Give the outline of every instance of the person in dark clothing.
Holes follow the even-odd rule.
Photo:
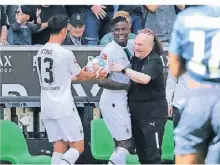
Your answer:
[[[114,13],[114,9],[113,5],[104,5],[106,6],[98,5],[65,5],[66,10],[69,16],[70,16],[74,13],[83,13],[85,16],[85,37],[88,42],[88,45],[98,45],[99,43],[99,41],[103,36],[111,31],[110,24],[112,18]]]
[[[23,5],[17,10],[16,15],[16,22],[11,25],[12,32],[13,36],[12,43],[14,45],[32,45],[32,34],[37,32],[41,28],[40,24],[35,24],[28,22],[30,18],[32,12],[27,6]]]
[[[131,33],[137,34],[139,30],[143,29],[144,27],[144,19],[142,10],[141,5],[119,5],[119,7],[118,11],[124,11],[128,12],[131,18],[131,25],[132,23],[131,29]]]
[[[85,14],[86,21],[85,22],[86,27],[85,28],[85,37],[88,41],[88,45],[98,45],[99,43],[99,41],[103,36],[111,31],[111,25],[110,27],[112,17],[113,17],[114,12],[114,8],[113,5],[104,5],[106,6],[98,5],[86,5],[81,7],[81,12]]]
[[[69,31],[67,35],[65,41],[64,39],[63,45],[72,45],[76,46],[87,45],[88,43],[86,39],[83,36],[85,29],[85,16],[83,14],[79,13],[73,13],[70,19],[70,24],[68,26]]]
[[[78,13],[82,13],[81,10],[83,7],[82,5],[65,5],[65,8],[68,15],[70,18],[73,14]]]
[[[48,24],[48,20],[54,16],[59,15],[59,14],[67,16],[67,13],[65,7],[62,5],[40,5],[42,6],[38,6],[36,10],[41,10],[41,12],[38,19],[40,18],[41,19],[36,21],[38,22],[36,23],[41,24],[41,29],[45,29],[39,32],[34,35],[33,36],[33,44],[42,44],[42,45],[46,43],[49,39],[50,34],[50,30],[47,28]]]
[[[135,55],[131,61],[131,68],[127,67],[123,68],[117,63],[113,63],[109,65],[111,71],[121,72],[127,75],[131,80],[131,86],[128,95],[128,103],[131,113],[132,131],[139,160],[140,164],[161,164],[161,156],[162,152],[161,148],[164,131],[164,126],[166,122],[167,113],[167,109],[168,105],[165,96],[165,88],[163,72],[163,67],[162,62],[159,55],[163,52],[162,46],[161,44],[151,30],[145,29],[139,33],[135,39],[134,45],[134,49]]]

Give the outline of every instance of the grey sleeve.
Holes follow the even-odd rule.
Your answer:
[[[172,104],[174,94],[175,90],[178,80],[178,79],[173,76],[172,75],[170,72],[169,70],[166,83],[166,98],[169,106],[173,105]]]
[[[41,29],[41,25],[39,24],[35,24],[29,23],[29,27],[30,27],[32,33],[36,33],[37,32]]]

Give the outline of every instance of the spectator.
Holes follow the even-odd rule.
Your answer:
[[[121,16],[126,18],[129,24],[129,32],[131,28],[131,19],[128,12],[123,11],[119,11],[115,13],[113,19],[116,17]],[[111,32],[107,34],[101,39],[100,44],[101,45],[106,45],[112,41],[114,40],[114,36],[112,32]],[[131,33],[129,33],[128,38],[129,39],[133,39],[135,38],[135,34]]]
[[[7,19],[6,15],[4,11],[4,8],[1,4],[0,8],[1,7],[0,11],[1,9],[0,15],[1,13],[0,18],[0,44],[2,45],[6,45],[8,44],[7,39]]]
[[[29,8],[25,6],[21,6],[17,11],[16,16],[16,23],[14,23],[10,26],[12,26],[13,40],[13,45],[32,45],[32,33],[36,33],[39,29],[40,31],[40,24],[36,24],[30,23],[28,21],[32,12]],[[37,15],[39,15],[40,11],[38,10],[36,14]]]
[[[176,4],[175,6],[175,10],[177,15],[181,10],[182,12],[182,8],[179,9]],[[199,5],[185,5],[185,9],[191,7],[197,6]]]
[[[7,5],[5,6],[6,10],[6,14],[8,18],[8,22],[10,26],[11,25],[16,22],[16,12],[19,7],[19,5]]]
[[[59,14],[68,16],[67,15],[66,9],[61,5],[42,5],[37,7],[38,9],[42,9],[41,10],[40,16],[37,19],[38,24],[41,24],[41,29],[44,29],[38,33],[34,34],[33,37],[33,43],[36,44],[44,44],[48,41],[50,34],[50,30],[46,27],[48,27],[48,21],[50,18]]]
[[[68,15],[70,18],[73,14],[78,13],[82,13],[81,10],[81,8],[84,6],[80,5],[65,5],[65,8]]]
[[[103,5],[91,5],[93,6],[87,5],[89,6],[82,6],[81,8],[81,12],[85,13],[86,20],[85,37],[88,41],[88,45],[98,45],[99,43],[99,38],[100,40],[103,36],[109,32],[110,32],[110,26],[111,18],[113,17],[114,9],[113,5],[101,6]]]
[[[158,38],[163,44],[164,46],[168,46],[170,41],[172,28],[173,26],[176,15],[175,9],[173,5],[146,5],[147,14],[145,20],[146,20],[145,24],[145,28],[149,28],[152,29]],[[177,5],[178,8],[182,10],[183,9],[185,8],[185,5]]]
[[[131,32],[135,34],[137,34],[138,31],[144,28],[144,22],[142,9],[141,5],[119,5],[119,9],[117,10],[121,11],[125,11],[128,12],[131,18]]]
[[[83,14],[77,13],[79,14],[75,13],[71,16],[70,20],[70,24],[68,25],[69,31],[63,44],[64,45],[75,45],[73,46],[87,45],[87,41],[83,36],[85,28],[85,18]]]
[[[10,46],[11,45],[13,44],[13,35],[12,31],[11,26],[13,23],[16,23],[16,12],[19,7],[19,5],[5,5],[6,10],[6,14],[8,18],[8,22],[9,26],[8,31],[7,40]]]
[[[135,40],[134,45],[134,49],[135,55],[131,61],[131,68],[126,67],[124,68],[118,63],[114,63],[109,66],[110,70],[113,71],[120,72],[128,76],[131,80],[131,85],[130,89],[128,93],[128,103],[131,114],[132,132],[134,139],[137,153],[141,164],[161,164],[161,149],[164,130],[164,126],[166,122],[167,112],[167,102],[165,98],[165,90],[163,70],[163,65],[159,56],[163,51],[161,44],[153,33],[149,30],[145,30],[138,34]]]

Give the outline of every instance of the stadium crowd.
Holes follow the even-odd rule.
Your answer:
[[[69,32],[66,39],[62,45],[72,45],[76,46],[83,45],[105,45],[114,39],[111,30],[111,19],[118,16],[123,16],[127,18],[130,23],[130,31],[129,38],[133,40],[140,29],[149,28],[153,30],[164,46],[168,45],[170,40],[170,36],[175,18],[178,12],[188,6],[182,5],[131,5],[109,5],[105,6],[99,5],[80,5],[82,6],[74,5],[21,5],[23,6],[15,5],[1,5],[1,45],[43,45],[49,40],[48,20],[52,17],[58,14],[62,14],[68,16],[70,20]]]

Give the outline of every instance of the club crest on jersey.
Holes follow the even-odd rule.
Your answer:
[[[125,130],[127,134],[130,134],[130,131],[128,127],[126,126],[125,125],[126,129],[127,130]]]
[[[83,129],[81,125],[80,130],[80,134],[83,134]]]
[[[107,56],[108,57],[106,53],[102,53],[101,57],[105,60],[107,60]]]
[[[77,60],[75,58],[74,60],[74,64],[77,64]]]

